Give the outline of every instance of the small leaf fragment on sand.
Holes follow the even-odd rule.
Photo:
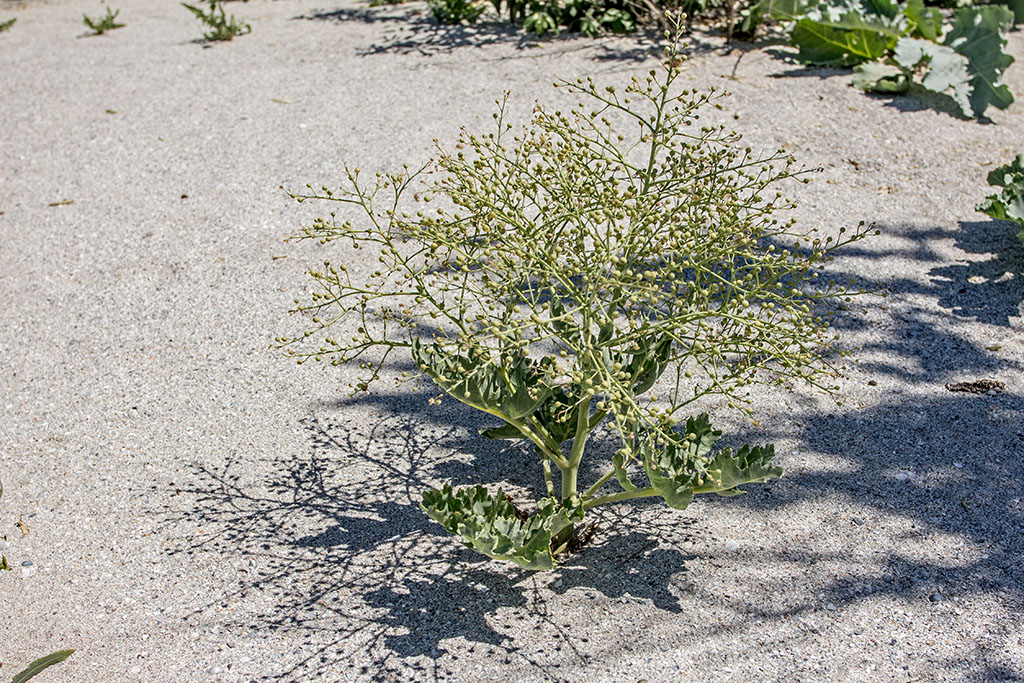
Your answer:
[[[280,104],[291,104],[295,103],[295,101],[283,98],[278,98],[274,97],[276,98],[271,98],[272,102],[274,102]]]
[[[117,112],[116,110],[108,108],[104,111],[108,114],[116,114]]]
[[[65,199],[60,201],[49,203],[48,206],[53,207],[68,205],[74,204],[74,200],[69,199]]]

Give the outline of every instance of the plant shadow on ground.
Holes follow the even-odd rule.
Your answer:
[[[544,490],[532,451],[475,436],[484,425],[452,421],[424,410],[422,397],[370,395],[355,400],[380,415],[371,426],[312,416],[303,421],[311,446],[308,456],[273,463],[276,478],[263,485],[242,485],[243,461],[231,461],[218,471],[195,467],[196,486],[182,491],[195,501],[172,515],[172,520],[201,523],[208,532],[177,551],[193,555],[208,553],[248,558],[255,576],[243,582],[231,599],[271,593],[278,604],[257,623],[248,620],[229,625],[239,629],[319,632],[333,644],[305,652],[302,661],[270,677],[285,680],[306,680],[317,672],[348,667],[350,672],[382,679],[420,674],[443,676],[443,655],[457,659],[467,646],[446,644],[451,639],[466,639],[469,652],[484,647],[488,657],[532,667],[542,676],[560,679],[560,668],[587,660],[566,625],[553,614],[541,589],[552,577],[492,562],[462,547],[417,507],[422,490],[448,480],[463,483],[502,481],[510,489]],[[666,519],[662,511],[642,503],[625,507],[645,533],[604,534],[560,569],[559,592],[576,588],[609,599],[644,599],[663,611],[678,613],[681,607],[671,587],[691,557],[671,545],[685,535],[686,518]],[[642,565],[642,571],[612,572],[625,563]],[[322,406],[329,415],[338,415],[338,404]],[[548,651],[539,652],[537,642],[549,643]],[[210,607],[228,597],[216,596]]]
[[[295,19],[319,21],[377,23],[387,25],[383,39],[360,51],[363,56],[387,53],[414,54],[428,56],[453,53],[462,49],[504,45],[515,47],[519,58],[548,58],[554,53],[589,52],[598,61],[641,63],[659,55],[664,41],[659,31],[651,30],[622,35],[610,35],[597,38],[566,32],[539,37],[492,15],[473,25],[443,25],[434,20],[426,7],[401,4],[376,7],[346,8],[303,15]],[[684,53],[691,55],[721,49],[720,41],[705,40],[695,35],[688,43]]]

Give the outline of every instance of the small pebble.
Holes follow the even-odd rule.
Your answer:
[[[33,562],[29,560],[26,560],[21,563],[21,566],[25,567],[29,567],[33,566]]]
[[[884,573],[882,576],[882,580],[887,583],[892,583],[894,580],[894,576],[890,573]]]
[[[724,550],[728,552],[733,552],[739,549],[740,547],[739,543],[733,540],[729,540],[724,545]]]
[[[906,472],[898,472],[894,478],[898,481],[902,481],[900,482],[906,481],[910,478],[910,474]]]
[[[929,595],[929,600],[934,603],[945,601],[945,597],[940,593],[936,592]]]
[[[223,669],[219,666],[212,666],[208,671],[208,673],[216,675],[222,673]]]
[[[965,465],[961,462],[954,462],[953,464],[955,468],[960,469],[962,469],[964,466]]]
[[[832,603],[827,603],[826,606],[825,606],[827,610],[833,611],[837,610],[836,604]]]
[[[562,586],[564,581],[560,578],[553,583],[553,588],[558,588]]]
[[[854,517],[852,521],[857,525],[859,526],[864,524],[865,523],[863,519],[858,517]]]

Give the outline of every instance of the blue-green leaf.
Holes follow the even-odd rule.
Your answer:
[[[584,508],[581,501],[574,499],[568,504],[563,504],[550,497],[539,501],[536,513],[528,517],[516,509],[511,500],[500,488],[493,497],[483,485],[453,490],[449,483],[441,489],[432,489],[424,492],[421,507],[433,519],[459,538],[468,547],[492,558],[512,562],[525,569],[534,570],[549,570],[556,566],[550,545],[552,537],[567,526],[583,520]]]
[[[520,356],[501,364],[495,363],[486,358],[475,359],[447,351],[436,344],[427,346],[414,337],[411,348],[411,353],[419,368],[451,396],[478,409],[506,420],[516,420],[534,412],[541,403],[547,399],[552,391],[544,382],[546,367]]]
[[[1013,21],[1013,13],[1005,7],[996,5],[963,8],[956,11],[952,28],[943,43],[968,59],[968,70],[971,76],[970,106],[975,116],[981,116],[989,105],[1005,110],[1015,99],[1006,85],[1001,82],[1003,72],[1015,59],[1005,52],[1006,35]]]

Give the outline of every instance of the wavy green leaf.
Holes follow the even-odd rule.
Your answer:
[[[540,500],[536,513],[528,517],[519,512],[500,488],[493,497],[483,485],[453,490],[449,483],[441,489],[432,489],[424,492],[421,507],[428,515],[461,540],[467,547],[495,559],[510,561],[528,570],[550,570],[556,566],[550,545],[552,537],[567,526],[583,520],[584,510],[582,502],[574,499],[569,505],[563,505],[551,497]]]
[[[1013,25],[1015,26],[1024,23],[1024,0],[1000,0],[999,4],[1004,5],[1013,12]]]
[[[710,458],[710,452],[721,435],[720,431],[712,429],[707,413],[687,420],[685,439],[682,445],[671,444],[661,448],[644,447],[641,451],[642,460],[652,487],[673,508],[684,509],[691,501],[694,494],[713,493],[726,496],[743,494],[737,487],[744,484],[761,482],[782,476],[782,468],[770,464],[775,452],[773,445],[757,446],[744,445],[735,456],[731,448],[723,449]]]
[[[830,66],[849,66],[881,58],[895,45],[901,34],[881,17],[872,18],[855,11],[849,11],[835,19],[824,17],[819,18],[805,17],[797,22],[791,34],[792,43],[799,48],[798,59],[805,63]]]
[[[757,483],[781,477],[783,473],[782,468],[771,464],[774,454],[774,446],[770,444],[761,446],[744,445],[734,456],[730,448],[720,450],[706,470],[707,478],[703,484],[696,489],[697,494],[709,492],[728,495],[743,493],[736,488],[747,483]]]
[[[974,116],[981,116],[989,105],[1005,110],[1014,100],[1013,95],[1001,80],[1003,72],[1015,59],[1005,52],[1006,35],[1013,21],[1013,13],[1004,6],[991,5],[959,9],[955,13],[952,28],[943,43],[968,59],[968,70],[971,76],[970,106]]]
[[[920,84],[925,88],[937,93],[950,95],[961,109],[965,116],[971,116],[971,77],[968,67],[968,59],[947,46],[936,44],[926,40],[911,38],[902,38],[897,44],[893,54],[893,60],[908,74],[920,73],[923,68],[924,74]]]
[[[707,413],[687,419],[683,445],[669,444],[661,447],[647,443],[642,445],[639,454],[653,489],[673,508],[684,509],[691,501],[696,488],[704,482],[706,457],[721,436],[721,431],[712,429]]]
[[[907,0],[902,6],[902,12],[911,21],[911,35],[923,38],[935,42],[941,37],[944,19],[940,10],[935,7],[926,7],[923,0]]]
[[[542,382],[545,375],[545,367],[526,358],[517,357],[501,364],[492,363],[485,359],[475,359],[446,351],[436,344],[428,346],[413,338],[411,353],[419,368],[424,372],[448,394],[473,407],[506,420],[516,420],[534,412],[541,403],[547,399],[552,390]]]
[[[1009,164],[997,168],[987,174],[987,181],[989,185],[1002,187],[1006,187],[1020,181],[1018,181],[1017,175],[1024,175],[1024,155],[1017,155],[1017,157]]]
[[[852,85],[857,88],[865,91],[885,93],[901,93],[906,92],[910,85],[910,80],[901,68],[879,61],[862,63],[855,66]]]

